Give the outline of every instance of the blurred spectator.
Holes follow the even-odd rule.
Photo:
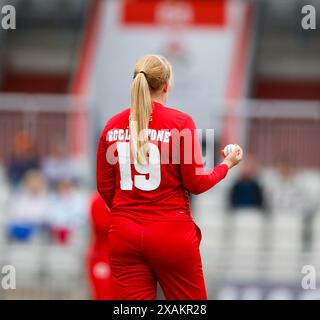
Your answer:
[[[4,209],[3,209],[5,206],[9,195],[9,191],[7,178],[6,175],[5,168],[1,161],[1,156],[0,159],[0,221],[2,217],[1,216],[4,211]]]
[[[45,181],[41,172],[34,170],[26,172],[22,188],[13,193],[9,203],[9,235],[11,239],[23,241],[27,241],[41,229],[45,222],[45,216],[49,208],[48,195],[47,196]]]
[[[83,221],[85,207],[83,198],[79,192],[74,188],[74,184],[71,180],[65,179],[61,179],[57,184],[57,192],[53,195],[48,216],[48,221],[52,236],[54,241],[61,244],[67,244],[73,231],[77,228],[80,227]]]
[[[66,147],[62,143],[60,144],[57,143],[52,147],[51,154],[43,160],[42,165],[42,169],[47,179],[50,186],[56,186],[58,182],[62,179],[66,179],[75,181],[79,179],[79,173],[73,160],[67,153]]]
[[[235,182],[231,189],[229,196],[229,204],[232,209],[256,209],[265,210],[265,205],[264,192],[262,187],[258,181],[257,172],[257,168],[255,159],[251,156],[247,156],[243,164],[242,170],[239,178]]]
[[[20,132],[15,135],[13,142],[13,153],[10,159],[8,165],[8,179],[11,185],[14,187],[18,186],[21,182],[26,172],[32,169],[39,169],[39,162],[34,151],[32,147],[32,140],[29,134],[25,132]]]
[[[270,205],[271,211],[276,214],[281,213],[289,213],[296,212],[302,214],[305,212],[307,202],[306,197],[306,193],[299,181],[297,173],[295,169],[290,160],[291,159],[282,158],[277,161],[274,177],[270,174],[267,180],[266,180],[268,192],[268,197]]]
[[[108,230],[110,223],[110,211],[106,204],[98,193],[94,193],[90,202],[90,221],[92,233],[92,238],[87,257],[88,275],[92,290],[92,298],[95,300],[105,300],[112,299],[112,281],[109,258],[108,251],[109,253],[108,236]]]

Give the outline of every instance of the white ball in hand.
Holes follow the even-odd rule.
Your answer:
[[[224,155],[226,156],[234,151],[237,145],[235,144],[228,144],[223,150]]]

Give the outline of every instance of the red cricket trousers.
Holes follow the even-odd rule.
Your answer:
[[[201,239],[201,234],[200,230],[193,221],[169,221],[135,220],[124,216],[114,215],[111,219],[109,234],[111,269],[114,285],[116,299],[127,300],[147,300],[156,299],[157,283],[158,281],[167,300],[206,300],[207,296],[204,281],[199,247]]]

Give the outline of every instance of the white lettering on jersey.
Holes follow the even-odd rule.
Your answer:
[[[155,142],[160,142],[169,143],[171,134],[171,132],[166,130],[162,130],[148,129],[148,136],[150,141]],[[130,136],[129,129],[115,129],[107,132],[107,141],[111,142],[116,141],[128,141],[130,140]]]

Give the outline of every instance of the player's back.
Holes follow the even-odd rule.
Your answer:
[[[149,142],[149,165],[143,165],[134,162],[130,156],[130,140],[129,123],[130,109],[125,110],[110,119],[103,132],[100,142],[105,144],[104,150],[107,162],[111,163],[106,179],[110,179],[109,183],[114,183],[114,195],[112,200],[111,213],[115,214],[159,220],[190,220],[189,192],[185,187],[182,180],[179,161],[173,161],[174,156],[180,159],[180,146],[176,146],[173,140],[174,133],[178,134],[186,127],[186,123],[193,120],[184,113],[174,109],[168,108],[159,103],[153,103],[152,115],[150,119],[148,132]],[[172,154],[177,151],[177,155]]]

